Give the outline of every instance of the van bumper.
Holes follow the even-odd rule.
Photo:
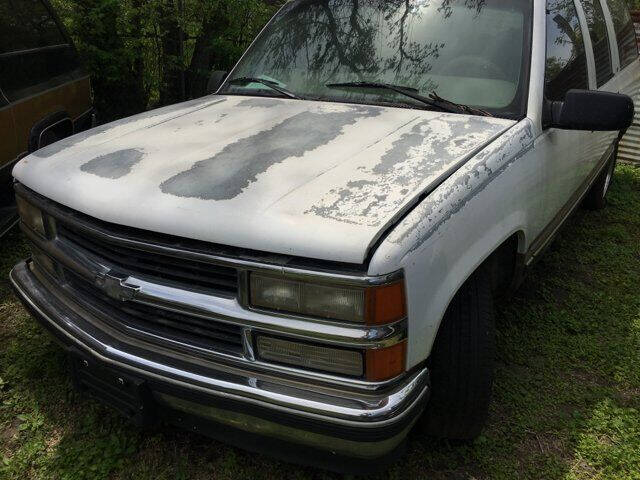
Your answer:
[[[287,382],[275,376],[267,376],[246,370],[220,368],[210,365],[194,366],[189,360],[168,362],[161,351],[126,349],[114,338],[112,342],[104,332],[91,331],[85,317],[91,316],[41,277],[31,260],[17,265],[10,273],[11,283],[17,296],[36,320],[55,338],[70,355],[74,383],[141,425],[162,421],[196,431],[246,449],[262,451],[282,458],[334,469],[338,467],[335,457],[344,457],[354,460],[347,464],[361,474],[369,466],[378,466],[394,460],[407,434],[421,414],[429,395],[429,372],[425,369],[408,374],[399,383],[381,393],[368,393],[349,391],[336,392],[321,386]],[[314,454],[309,462],[305,460],[304,451]]]

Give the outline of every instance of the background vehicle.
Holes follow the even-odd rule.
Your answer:
[[[583,199],[592,209],[604,206],[620,134],[630,125],[634,105],[629,97],[640,70],[635,44],[630,49],[623,10],[618,31],[611,15],[616,2],[557,0],[533,2],[522,0],[404,2],[302,0],[288,3],[248,51],[216,95],[131,118],[38,151],[15,167],[24,231],[34,245],[34,260],[18,264],[10,276],[21,300],[68,347],[80,383],[89,390],[106,389],[114,404],[142,424],[151,420],[145,412],[157,407],[172,422],[203,429],[208,421],[255,435],[262,434],[367,461],[394,453],[427,406],[422,422],[432,435],[467,440],[480,433],[491,396],[494,335],[492,298],[513,286]],[[229,439],[214,425],[208,432]],[[49,180],[51,175],[66,179],[63,185]]]
[[[90,79],[81,64],[72,42],[46,0],[0,0],[0,129],[1,133],[0,144],[0,236],[17,220],[12,184],[11,169],[20,158],[46,145],[88,128],[92,125],[92,109]]]

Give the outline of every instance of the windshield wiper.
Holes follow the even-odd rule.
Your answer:
[[[302,98],[290,91],[278,85],[277,82],[272,81],[256,77],[238,77],[227,82],[232,85],[247,85],[251,83],[259,83],[266,86],[279,93],[293,99],[301,100]]]
[[[448,100],[441,97],[434,91],[429,94],[429,98],[431,99],[439,105],[449,105],[460,110],[463,113],[474,115],[493,117],[492,114],[484,110],[472,107],[468,105],[454,102]]]
[[[325,86],[329,88],[359,88],[384,89],[393,91],[409,97],[422,103],[446,112],[455,113],[462,113],[474,115],[488,116],[492,116],[489,112],[471,107],[467,105],[456,103],[445,99],[439,96],[434,92],[430,93],[429,98],[418,94],[419,90],[415,88],[396,85],[378,82],[345,82],[343,83],[330,83]]]

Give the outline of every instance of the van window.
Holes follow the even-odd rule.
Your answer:
[[[0,53],[5,53],[31,49],[67,43],[51,13],[41,0],[0,0]]]
[[[625,0],[607,0],[612,17],[616,34],[619,53],[621,66],[622,69],[638,58],[638,50],[634,24],[626,4]]]
[[[583,5],[593,46],[596,70],[596,79],[597,87],[600,87],[613,77],[613,72],[610,46],[606,23],[600,0],[583,0]]]
[[[554,101],[563,101],[568,90],[573,89],[588,89],[588,74],[584,42],[577,12],[573,0],[549,0],[547,7],[547,54],[545,78],[545,94],[547,99]]]
[[[0,0],[0,84],[9,101],[14,102],[68,82],[83,75],[79,60],[73,46],[69,44],[49,10],[41,0]]]
[[[0,54],[0,82],[7,97],[12,102],[34,95],[76,79],[84,75],[75,51],[71,45],[63,45],[59,47],[33,50],[23,53],[15,54]]]

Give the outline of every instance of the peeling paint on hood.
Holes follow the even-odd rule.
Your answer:
[[[23,159],[14,169],[14,176],[24,185],[53,200],[104,221],[221,244],[269,252],[362,264],[372,243],[423,194],[456,170],[470,157],[515,123],[509,120],[467,116],[421,110],[303,101],[285,99],[212,96],[143,114],[94,129],[59,142]]]
[[[407,196],[412,195],[429,180],[439,176],[456,162],[492,139],[496,133],[496,128],[488,128],[489,124],[482,118],[445,115],[435,118],[418,120],[397,137],[381,154],[378,161],[371,166],[359,168],[352,177],[320,199],[308,212],[324,217],[372,227],[378,227],[384,224],[406,201]]]

